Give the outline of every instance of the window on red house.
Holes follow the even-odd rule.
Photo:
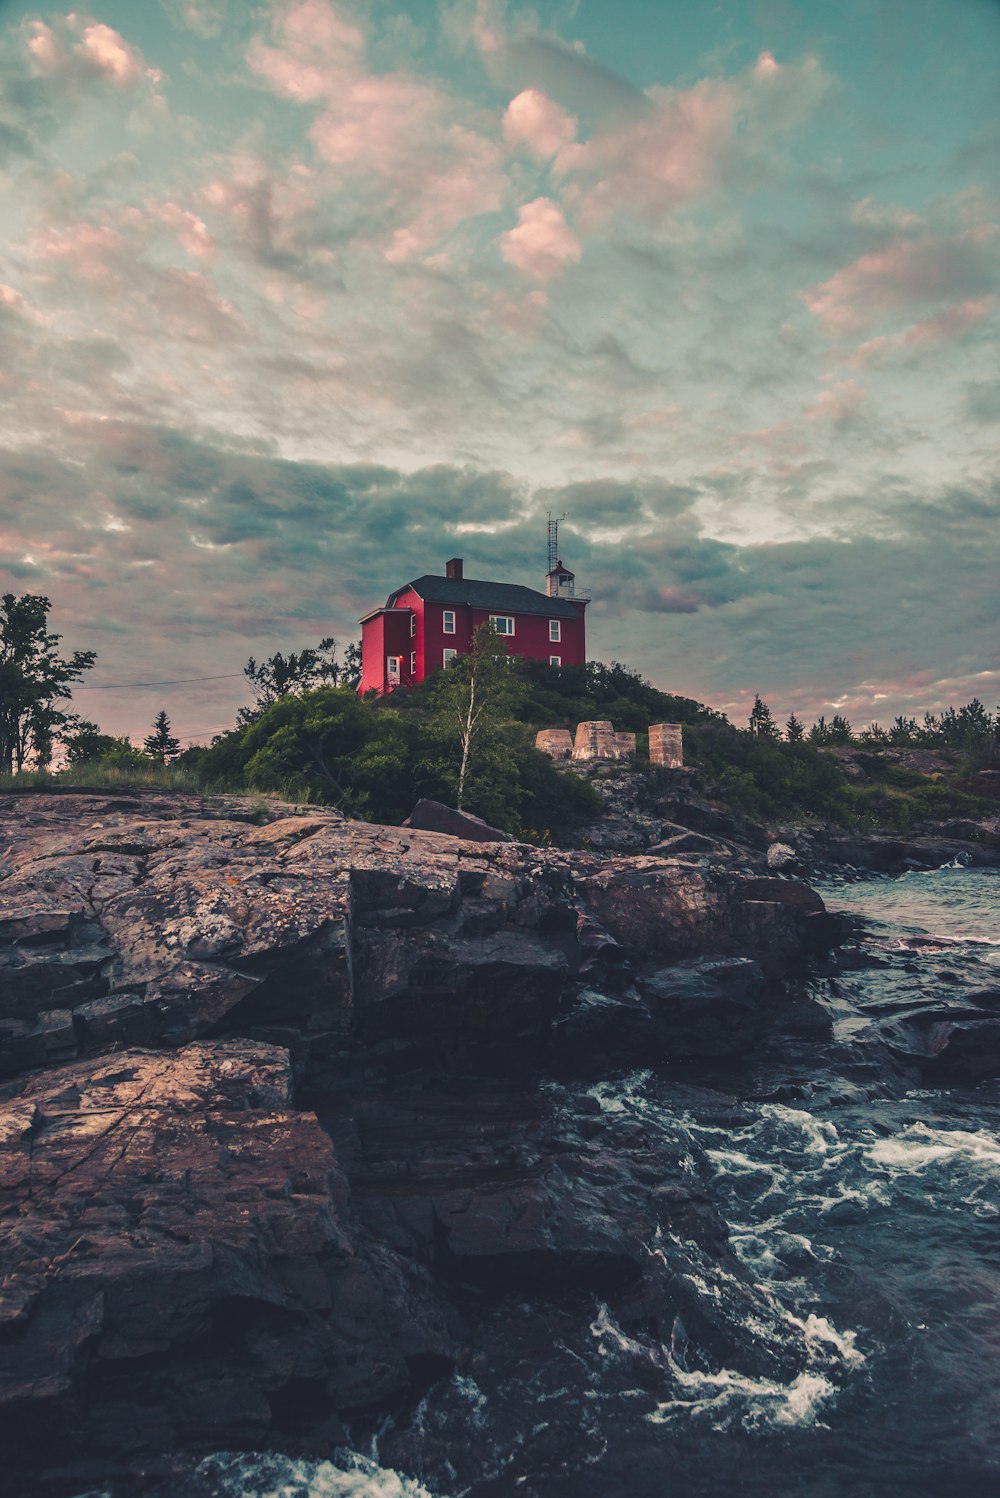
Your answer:
[[[549,634],[550,642],[561,642],[561,624],[559,620],[553,619],[549,621]]]
[[[417,618],[415,614],[411,614],[410,621],[410,633],[411,637],[415,637],[417,630]]]
[[[562,662],[560,656],[556,655],[550,655],[549,660],[549,666],[558,668],[561,667]]]
[[[494,626],[498,634],[504,636],[513,636],[515,633],[515,620],[514,616],[490,616],[490,621]]]
[[[400,675],[401,657],[391,655],[387,657],[387,665],[386,676],[388,685],[398,685],[400,682]]]
[[[458,651],[454,649],[446,648],[443,651],[443,664],[446,668],[458,657]]]
[[[443,613],[443,633],[454,634],[456,631],[456,615],[454,611],[445,610]]]

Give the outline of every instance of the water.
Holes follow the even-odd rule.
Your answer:
[[[681,1139],[690,1176],[707,1188],[731,1228],[732,1270],[688,1247],[677,1289],[697,1317],[737,1331],[732,1364],[699,1356],[681,1314],[668,1334],[623,1326],[606,1304],[553,1309],[547,1355],[518,1361],[517,1348],[529,1344],[538,1308],[509,1301],[494,1312],[511,1353],[507,1363],[439,1382],[407,1417],[351,1432],[368,1456],[336,1464],[214,1457],[189,1491],[198,1498],[396,1498],[474,1498],[521,1494],[543,1498],[718,1498],[738,1492],[758,1498],[936,1498],[1000,1494],[1000,1083],[993,1079],[934,1087],[899,1056],[899,1028],[935,1014],[968,1012],[969,998],[1000,986],[1000,871],[948,868],[924,874],[831,883],[822,890],[830,906],[864,917],[866,924],[838,968],[812,985],[834,1024],[829,1042],[762,1047],[721,1090],[719,1078],[667,1080],[643,1071],[590,1088],[608,1123],[632,1119],[673,1147]],[[677,1273],[678,1245],[653,1242],[647,1252]]]

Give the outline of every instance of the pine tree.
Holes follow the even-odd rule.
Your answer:
[[[149,755],[165,764],[180,752],[180,741],[171,734],[170,721],[165,710],[161,709],[154,721],[153,731],[144,741],[144,748]]]
[[[805,732],[803,723],[793,713],[787,721],[785,726],[786,730],[785,736],[788,742],[798,742],[802,740]]]
[[[776,739],[780,738],[780,732],[770,709],[757,693],[749,719],[749,732],[756,738],[767,738]]]

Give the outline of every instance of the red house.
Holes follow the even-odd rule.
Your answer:
[[[590,594],[575,589],[575,575],[558,562],[547,576],[545,593],[521,585],[465,579],[462,558],[448,560],[444,576],[424,575],[393,592],[384,606],[362,617],[362,676],[359,691],[387,692],[400,685],[414,685],[470,648],[474,630],[488,620],[507,641],[510,652],[557,666],[582,664],[586,662],[585,613]]]

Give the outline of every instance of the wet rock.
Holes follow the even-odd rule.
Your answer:
[[[896,1056],[917,1066],[925,1080],[935,1084],[974,1083],[1000,1074],[1000,1021],[994,1015],[956,1012],[937,1015],[930,1013],[912,1017],[886,1028],[890,1046]]]
[[[768,984],[760,964],[748,958],[723,958],[679,963],[645,976],[640,983],[652,1017],[657,1049],[666,1059],[687,1059],[698,1056],[723,1057],[735,1055],[744,1050],[759,1024]]]

